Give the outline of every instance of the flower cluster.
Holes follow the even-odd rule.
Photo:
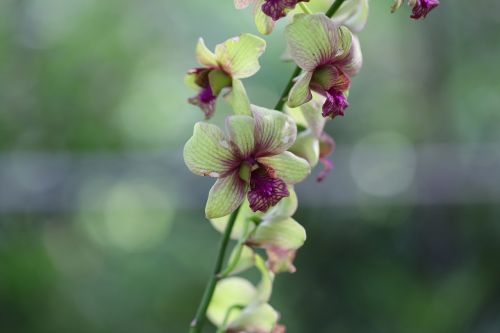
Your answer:
[[[191,332],[201,332],[202,319],[206,315],[217,328],[217,333],[285,333],[285,326],[279,323],[279,314],[269,303],[274,279],[277,273],[295,272],[294,260],[298,250],[306,241],[306,230],[292,217],[299,206],[294,186],[304,180],[320,162],[323,167],[316,179],[321,182],[334,167],[329,157],[335,149],[335,140],[324,130],[327,122],[344,115],[349,103],[347,99],[353,77],[359,73],[363,63],[359,39],[355,36],[365,27],[368,15],[368,0],[340,0],[340,6],[333,5],[329,11],[313,14],[307,6],[308,0],[235,0],[235,8],[242,9],[252,5],[257,29],[263,34],[271,33],[276,22],[289,14],[293,17],[285,29],[288,56],[297,66],[296,73],[275,110],[252,105],[241,80],[254,75],[260,68],[259,59],[266,47],[265,41],[259,37],[246,33],[217,45],[214,52],[210,51],[201,38],[196,48],[196,57],[201,66],[190,70],[186,77],[186,83],[196,91],[196,95],[190,98],[189,102],[200,107],[207,121],[216,111],[217,97],[222,94],[231,106],[235,114],[226,117],[223,131],[219,126],[204,121],[195,124],[192,136],[185,145],[183,153],[186,165],[194,174],[214,178],[216,183],[210,189],[204,213],[215,229],[224,234],[220,257],[224,257],[228,238],[237,241],[224,268],[216,270],[193,324]],[[410,0],[414,19],[423,18],[439,4],[439,0]],[[260,281],[255,283],[235,275],[253,268],[260,272]],[[398,9],[403,0],[396,0],[392,10]],[[305,13],[296,13],[299,6]]]

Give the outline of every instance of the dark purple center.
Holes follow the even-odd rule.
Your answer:
[[[344,117],[344,111],[349,105],[345,96],[343,92],[332,88],[326,92],[326,100],[322,108],[322,113],[323,117],[331,117],[332,119],[339,115]]]
[[[416,19],[425,18],[431,10],[438,6],[440,4],[439,0],[418,0],[413,8],[411,17],[412,19]]]
[[[310,0],[266,0],[262,6],[262,10],[266,15],[270,17],[275,21],[279,20],[281,18],[286,16],[286,10],[295,8],[296,4],[300,2],[307,2]]]
[[[199,95],[199,99],[201,103],[209,103],[215,100],[216,98],[216,96],[214,96],[211,88],[209,84],[208,86],[200,91]]]
[[[188,99],[189,103],[196,105],[200,107],[204,113],[206,118],[207,119],[211,118],[215,111],[215,107],[216,97],[213,93],[210,85],[208,85],[200,91],[197,95]]]
[[[258,169],[251,173],[250,182],[250,190],[248,193],[248,198],[250,205],[250,207],[254,212],[258,211],[265,212],[272,206],[276,205],[282,198],[289,196],[289,192],[286,183],[281,179],[272,177],[265,171]]]

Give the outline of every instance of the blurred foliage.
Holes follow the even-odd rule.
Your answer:
[[[191,134],[193,122],[203,119],[200,111],[185,101],[193,93],[182,84],[184,71],[196,65],[193,50],[200,34],[210,46],[242,32],[256,33],[250,10],[236,12],[231,1],[33,0],[4,0],[0,2],[0,151],[9,152],[115,153],[150,150],[169,150],[171,160],[180,161],[179,149]],[[184,332],[193,314],[213,263],[218,235],[202,217],[202,208],[185,211],[186,204],[175,200],[182,186],[172,186],[167,194],[139,178],[116,183],[96,178],[79,188],[76,209],[49,213],[21,211],[0,213],[0,332]],[[390,196],[401,192],[398,187],[376,205],[361,201],[354,206],[300,207],[297,219],[308,229],[308,239],[297,260],[298,273],[278,277],[272,302],[279,311],[290,332],[451,333],[495,333],[500,331],[500,298],[498,254],[500,250],[500,206],[481,202],[430,206],[394,206]],[[329,131],[341,144],[359,144],[379,138],[390,141],[395,131],[401,151],[414,144],[450,143],[481,148],[482,143],[500,143],[500,68],[496,66],[500,53],[500,3],[486,0],[446,1],[423,22],[412,22],[404,10],[390,16],[390,2],[372,1],[368,26],[360,35],[366,65],[353,82],[347,116],[329,124]],[[245,82],[251,98],[257,103],[271,108],[288,78],[293,65],[278,60],[284,49],[282,21],[275,32],[266,38],[269,46],[261,61],[262,71]],[[222,101],[215,122],[221,122],[228,109]],[[380,194],[376,180],[366,191]],[[174,180],[179,175],[165,172],[165,177]],[[193,201],[206,193],[192,193]]]

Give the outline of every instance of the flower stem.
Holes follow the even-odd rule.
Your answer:
[[[229,241],[231,233],[239,211],[241,207],[238,207],[231,215],[227,225],[220,245],[218,254],[213,274],[210,279],[207,285],[201,302],[199,306],[194,319],[191,323],[189,333],[200,333],[205,322],[206,312],[214,292],[217,283],[220,279],[220,274],[222,270],[222,266],[224,261],[225,254]]]
[[[206,318],[206,312],[213,295],[217,282],[221,279],[220,275],[222,271],[222,266],[232,230],[240,208],[239,206],[231,215],[223,236],[220,246],[214,270],[214,272],[207,285],[202,299],[197,310],[195,318],[191,323],[189,333],[201,333]],[[301,69],[297,66],[294,70],[291,77],[288,82],[275,107],[275,110],[283,111],[282,110],[288,95],[293,85],[295,77],[299,76]],[[336,0],[324,15],[332,17],[345,0]]]
[[[304,13],[308,14],[312,14],[312,12],[308,6],[304,2],[300,2],[299,5]]]
[[[296,66],[288,82],[277,103],[274,109],[280,111],[282,111],[284,105],[291,89],[292,88],[294,83],[294,79],[299,75],[301,71],[300,67]],[[331,6],[325,14],[326,16],[331,17],[335,14],[340,7],[345,1],[346,0],[336,0]]]

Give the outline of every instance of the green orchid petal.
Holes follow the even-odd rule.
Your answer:
[[[197,74],[193,72],[191,72],[187,74],[184,79],[184,82],[187,86],[196,91],[198,91],[201,89],[197,83]]]
[[[298,201],[296,193],[294,190],[293,186],[288,186],[289,196],[281,199],[277,205],[271,208],[262,216],[262,220],[267,220],[277,218],[287,218],[292,216],[296,211],[298,207]]]
[[[306,239],[306,231],[298,222],[291,218],[275,218],[273,219],[263,221],[258,227],[252,236],[250,241],[260,247],[276,247],[288,250],[295,250],[301,247],[304,243]]]
[[[272,156],[258,158],[257,161],[262,164],[271,168],[274,170],[274,175],[284,181],[288,184],[295,184],[305,179],[309,175],[311,170],[309,164],[306,160],[286,151],[280,154]]]
[[[255,287],[248,280],[238,277],[232,277],[221,280],[217,285],[207,311],[207,316],[215,326],[219,326],[223,325],[224,319],[229,309],[233,306],[237,305],[246,306],[254,300],[257,292]],[[236,308],[231,311],[228,318],[228,322],[231,322],[239,316],[242,310]]]
[[[312,96],[311,91],[309,86],[314,72],[305,72],[300,76],[293,86],[289,94],[287,105],[292,108],[297,107],[311,100]]]
[[[281,112],[252,105],[251,108],[253,116],[255,120],[255,143],[258,149],[258,153],[266,155],[273,155],[281,153],[293,145],[297,134],[296,124],[291,117]]]
[[[254,301],[256,303],[263,303],[267,302],[270,298],[272,293],[272,285],[274,278],[274,273],[270,272],[266,266],[265,262],[262,257],[256,254],[255,257],[255,265],[261,274],[261,279],[257,288],[257,292],[256,297]]]
[[[344,25],[349,28],[352,32],[358,33],[363,30],[366,25],[368,17],[369,7],[368,0],[346,0],[342,5],[335,14],[332,19],[335,22],[340,25]]]
[[[265,303],[263,304],[256,304],[245,309],[241,313],[228,327],[231,332],[244,332],[267,333],[271,333],[279,318],[278,312],[272,308],[269,304]]]
[[[207,67],[218,67],[218,63],[217,63],[215,54],[210,51],[206,46],[204,42],[203,38],[199,38],[196,48],[196,56],[199,63]]]
[[[224,72],[220,70],[211,70],[208,75],[209,83],[213,94],[216,96],[220,93],[223,88],[231,86],[231,77],[230,77]]]
[[[256,216],[258,217],[264,214],[260,213],[254,213],[249,206],[248,200],[245,199],[241,206],[233,227],[232,232],[230,236],[232,240],[237,240],[241,238],[243,234],[245,229],[244,224],[248,218],[252,218]],[[210,221],[213,227],[218,231],[223,234],[227,226],[229,219],[229,215],[223,217],[212,219]]]
[[[320,147],[318,138],[314,134],[308,130],[300,133],[297,138],[294,144],[289,150],[289,151],[298,156],[307,160],[311,168],[317,165],[319,159]]]
[[[266,35],[270,34],[273,30],[275,25],[275,21],[272,20],[272,18],[263,13],[261,9],[263,4],[265,3],[265,0],[258,0],[255,2],[254,11],[254,19],[257,29],[261,34]]]
[[[250,106],[250,102],[245,89],[241,80],[233,79],[232,84],[232,89],[230,93],[226,97],[227,102],[230,104],[235,114],[242,115],[247,115],[251,116]]]
[[[239,255],[239,259],[236,265],[231,271],[230,274],[234,275],[244,271],[254,266],[255,264],[255,254],[253,250],[249,247],[247,246],[243,246]],[[238,254],[237,248],[235,248],[231,254],[231,255],[228,262],[232,262]]]
[[[194,127],[193,136],[185,143],[183,154],[185,163],[191,172],[202,176],[219,177],[225,174],[231,170],[233,160],[235,159],[234,155],[230,148],[229,144],[221,130],[217,126],[201,122],[197,122]]]
[[[248,189],[248,184],[240,179],[237,172],[234,172],[226,177],[218,179],[209,192],[207,203],[205,209],[205,214],[208,219],[222,217],[230,214],[240,206],[244,199]]]
[[[229,73],[233,79],[240,79],[249,77],[256,73],[260,69],[260,65],[258,59],[263,53],[267,44],[263,39],[251,34],[246,33],[228,40],[222,44],[216,45],[215,54],[217,61],[225,72]]]
[[[235,144],[241,159],[248,157],[254,150],[255,146],[255,141],[254,137],[255,125],[254,119],[248,116],[243,116],[237,115],[235,116],[231,116],[226,118],[226,129],[229,135],[230,141]]]
[[[333,23],[328,17],[323,14],[305,15],[307,14],[297,14],[294,18],[293,22],[286,27],[285,34],[292,57],[299,67],[306,71],[311,71],[319,65],[330,62],[338,53],[339,33],[338,26]]]
[[[359,40],[356,36],[352,35],[351,42],[351,46],[349,51],[345,58],[338,63],[338,66],[343,69],[341,70],[349,76],[353,76],[357,75],[360,70],[362,66],[363,62],[362,54],[360,45]]]
[[[337,54],[335,58],[336,61],[341,61],[341,60],[346,58],[349,54],[350,48],[351,50],[353,36],[349,29],[345,26],[341,26],[338,30],[338,50]]]
[[[322,115],[322,106],[325,100],[325,97],[317,93],[313,93],[313,98],[310,102],[303,105],[299,109],[305,120],[307,124],[307,126],[318,139],[322,135],[326,121],[326,120]]]

